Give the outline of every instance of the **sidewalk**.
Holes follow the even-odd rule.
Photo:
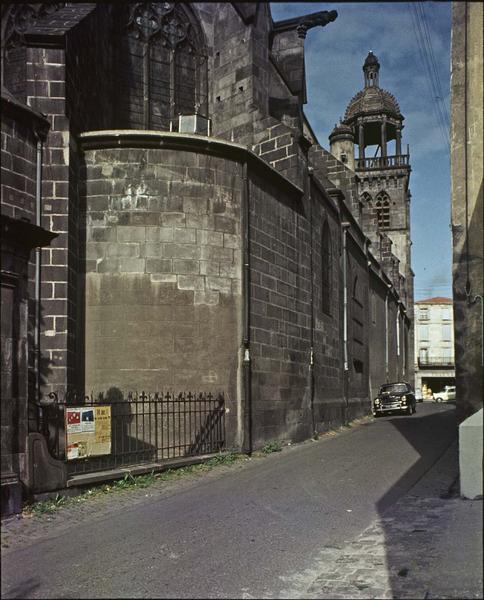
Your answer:
[[[301,576],[287,581],[287,591],[284,598],[423,598],[459,598],[483,598],[482,499],[470,501],[459,497],[458,482],[458,445],[456,440],[441,458],[408,493],[386,511],[369,527],[356,538],[338,547],[325,547],[320,554],[320,573],[315,569],[303,576],[307,581],[310,576],[314,582],[301,593]]]

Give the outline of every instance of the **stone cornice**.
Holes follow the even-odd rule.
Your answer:
[[[222,157],[242,162],[247,161],[250,167],[261,172],[274,183],[290,192],[295,193],[301,198],[304,194],[303,190],[294,184],[283,175],[272,167],[247,147],[242,145],[216,138],[206,136],[147,130],[102,130],[80,133],[78,138],[83,150],[93,150],[107,148],[131,148],[164,149],[198,152]]]
[[[321,11],[299,17],[278,21],[274,23],[273,32],[277,33],[295,30],[300,38],[305,38],[308,30],[318,26],[324,26],[336,19],[338,15],[337,11],[334,10],[330,11]]]
[[[34,225],[29,222],[12,218],[3,214],[0,217],[0,227],[2,235],[2,242],[11,244],[15,246],[21,247],[29,250],[36,247],[48,246],[51,242],[58,234],[46,230],[41,227]]]
[[[1,103],[2,113],[6,115],[10,114],[15,118],[27,123],[32,126],[33,130],[44,140],[47,135],[50,125],[50,124],[46,116],[30,107],[13,96],[7,89],[2,86],[1,95]]]

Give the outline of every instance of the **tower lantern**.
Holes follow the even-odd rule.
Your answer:
[[[368,56],[365,61],[363,66],[365,87],[379,87],[379,75],[380,65],[378,59],[370,49]]]

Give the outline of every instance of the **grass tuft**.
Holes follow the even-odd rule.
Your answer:
[[[263,447],[262,446],[261,452],[265,454],[269,454],[274,452],[278,452],[282,450],[282,443],[276,440],[275,440],[267,442]]]

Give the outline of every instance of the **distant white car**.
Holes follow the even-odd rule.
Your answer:
[[[456,386],[445,386],[443,391],[437,392],[433,394],[435,402],[443,402],[454,401],[456,396]]]

